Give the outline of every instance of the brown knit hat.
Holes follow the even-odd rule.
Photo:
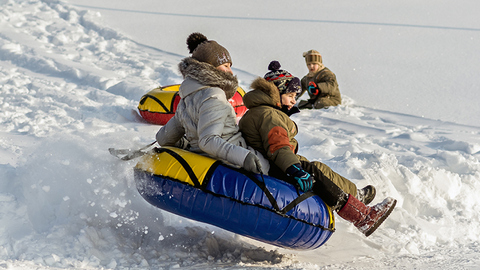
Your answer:
[[[217,67],[223,64],[228,63],[232,64],[232,61],[229,52],[222,46],[215,41],[206,39],[208,38],[200,33],[196,32],[189,35],[186,42],[189,50],[193,58],[201,62],[205,62]]]
[[[322,57],[320,53],[318,51],[314,50],[310,50],[308,51],[303,53],[303,57],[305,57],[305,60],[307,65],[311,63],[322,64]]]

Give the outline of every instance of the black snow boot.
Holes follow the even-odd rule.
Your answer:
[[[364,204],[367,205],[371,202],[372,202],[376,195],[376,190],[374,186],[370,185],[368,185],[361,189],[358,189],[356,198]]]

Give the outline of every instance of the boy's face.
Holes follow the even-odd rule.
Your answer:
[[[291,93],[282,94],[281,97],[281,101],[282,105],[288,106],[288,109],[291,109],[296,103],[296,102],[295,98],[297,94],[294,92],[289,92]]]
[[[307,65],[309,72],[317,72],[318,68],[319,70],[319,65],[316,63],[311,63],[307,64]]]
[[[229,63],[225,63],[221,65],[216,67],[216,69],[221,71],[229,73],[233,75],[233,73],[231,69],[231,64]]]

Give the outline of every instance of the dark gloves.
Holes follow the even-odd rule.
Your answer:
[[[299,164],[294,164],[287,168],[286,173],[297,181],[298,189],[299,189],[304,192],[306,192],[312,189],[314,181],[314,179],[308,172],[304,171],[300,164],[298,163]]]
[[[248,153],[244,161],[243,168],[254,173],[262,173],[262,166],[260,160],[256,155],[251,152],[249,153]]]
[[[314,96],[318,95],[320,92],[319,88],[318,87],[315,82],[311,81],[312,82],[309,82],[308,86],[308,90],[309,94],[310,94]]]
[[[174,146],[181,149],[188,149],[190,147],[189,142],[186,138],[186,136],[183,136],[180,140],[176,142]]]

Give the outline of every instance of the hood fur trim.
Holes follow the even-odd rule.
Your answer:
[[[278,89],[273,82],[269,82],[264,79],[265,78],[257,77],[252,83],[250,87],[254,90],[258,90],[263,92],[269,96],[272,100],[272,104],[281,107],[281,103],[280,94]]]
[[[212,65],[204,62],[200,62],[192,57],[187,57],[180,62],[178,66],[181,73],[184,79],[189,78],[193,79],[197,81],[201,84],[206,86],[219,87],[225,92],[227,99],[231,99],[237,90],[238,86],[238,81],[237,77],[229,73],[218,70]]]

